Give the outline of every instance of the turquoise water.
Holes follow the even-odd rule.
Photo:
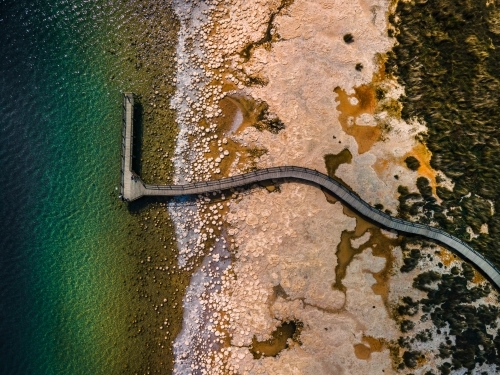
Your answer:
[[[6,0],[0,2],[0,44],[2,51],[0,78],[0,158],[2,165],[0,197],[1,222],[0,299],[0,374],[106,374],[121,373],[127,346],[126,320],[129,298],[123,284],[130,270],[122,250],[126,240],[122,232],[130,218],[123,204],[117,199],[120,167],[121,99],[120,90],[132,90],[145,83],[145,78],[134,74],[127,55],[132,52],[119,42],[124,26],[134,17],[124,2],[84,1],[40,1],[30,2]]]

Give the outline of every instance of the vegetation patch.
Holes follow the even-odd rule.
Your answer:
[[[441,374],[448,374],[453,371],[466,369],[470,373],[476,366],[487,365],[500,366],[500,331],[497,326],[499,311],[498,307],[485,303],[485,299],[491,298],[491,289],[486,283],[474,284],[475,273],[473,267],[463,262],[461,266],[453,266],[448,271],[440,272],[429,270],[416,275],[413,280],[413,287],[424,293],[424,298],[416,299],[409,296],[402,297],[394,310],[394,314],[400,325],[401,335],[393,352],[396,358],[396,366],[399,370],[415,368],[429,360],[436,363]],[[436,350],[421,351],[422,344],[434,340],[436,334],[445,336]],[[433,327],[419,330],[420,324],[431,320]],[[426,255],[419,254],[419,259],[423,259]]]
[[[422,219],[434,215],[435,222],[445,230],[469,242],[479,251],[491,259],[496,265],[500,265],[500,253],[496,250],[500,239],[500,166],[498,162],[500,158],[500,129],[497,125],[500,121],[500,72],[498,68],[500,60],[500,28],[498,3],[490,1],[457,0],[436,0],[432,1],[399,1],[391,18],[390,36],[395,36],[398,43],[388,57],[386,64],[387,73],[397,78],[405,88],[406,97],[402,98],[403,107],[402,116],[407,122],[416,116],[426,123],[428,130],[423,140],[432,153],[431,166],[443,172],[452,179],[455,186],[453,192],[438,186],[437,193],[443,201],[439,210],[426,214],[435,203],[428,202],[424,196],[419,208]],[[477,236],[472,239],[466,227],[471,227]],[[487,206],[488,200],[493,203],[494,213]],[[487,225],[488,231],[479,231],[483,224]],[[407,207],[403,207],[403,215],[408,213]]]
[[[352,34],[350,33],[343,35],[343,39],[345,43],[350,44],[354,42],[354,38]]]
[[[405,162],[408,168],[414,171],[417,171],[420,166],[420,162],[414,156],[410,156],[405,159]]]

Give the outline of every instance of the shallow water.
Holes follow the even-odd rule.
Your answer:
[[[128,244],[126,228],[132,219],[125,206],[117,199],[120,167],[121,89],[144,93],[151,77],[144,69],[135,69],[134,50],[127,41],[135,26],[138,38],[143,37],[132,7],[122,2],[86,1],[45,1],[29,2],[5,0],[0,2],[0,44],[3,50],[0,77],[0,155],[2,166],[0,197],[1,236],[0,245],[0,374],[104,374],[123,373],[123,365],[130,361],[131,345],[128,329],[131,296],[126,286],[134,269],[124,251]]]

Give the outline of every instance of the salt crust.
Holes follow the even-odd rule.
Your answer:
[[[359,249],[358,248],[369,240],[371,236],[371,233],[367,231],[361,237],[353,239],[351,239],[351,247],[355,249]]]
[[[231,335],[232,351],[218,351],[222,356],[187,350],[200,337],[207,339],[207,326],[194,326],[188,323],[196,319],[196,306],[205,300],[199,287],[202,279],[196,272],[185,300],[185,325],[175,344],[176,373],[187,373],[189,367],[203,373],[244,372],[285,373],[291,366],[301,373],[316,371],[330,373],[333,367],[355,373],[367,372],[375,366],[387,370],[391,367],[388,352],[373,353],[371,362],[357,360],[352,346],[360,342],[363,335],[370,334],[391,339],[395,331],[394,322],[389,319],[380,297],[373,294],[370,287],[375,281],[369,272],[376,272],[384,264],[374,261],[368,250],[350,264],[345,281],[349,286],[346,295],[331,288],[335,278],[336,250],[342,230],[354,230],[355,220],[344,215],[340,203],[328,205],[319,189],[302,185],[283,185],[280,194],[269,196],[262,192],[246,196],[238,205],[232,205],[227,221],[233,228],[235,242],[239,247],[234,268],[237,282],[226,281],[227,294],[223,299],[231,322],[221,330]],[[395,199],[387,194],[375,195],[379,191],[393,191],[381,181],[371,167],[377,156],[371,153],[359,156],[355,139],[345,134],[338,121],[334,88],[339,85],[349,92],[356,86],[370,81],[375,70],[374,54],[389,49],[390,43],[385,36],[384,2],[358,3],[296,1],[287,11],[275,17],[276,28],[282,39],[269,51],[257,47],[250,62],[241,65],[231,56],[247,43],[261,39],[270,12],[276,12],[277,4],[256,2],[247,6],[233,2],[223,4],[231,17],[225,18],[227,34],[220,30],[212,35],[214,44],[225,38],[226,62],[248,74],[262,74],[270,83],[263,87],[243,88],[245,93],[265,101],[286,125],[286,129],[275,135],[250,128],[232,137],[242,143],[266,148],[269,152],[260,159],[260,166],[295,164],[325,170],[322,158],[325,153],[337,153],[347,146],[353,155],[353,164],[342,174],[367,200],[383,198],[382,203],[395,208]],[[203,47],[195,41],[189,53],[186,44],[187,37],[204,24],[211,22],[206,12],[211,4],[180,2],[175,5],[182,22],[178,52],[179,68],[176,80],[178,92],[173,101],[181,128],[176,156],[177,183],[192,177],[191,166],[203,157],[192,151],[188,138],[196,134],[199,119],[192,115],[191,103],[203,98],[205,86],[193,85],[192,78],[204,74],[191,56],[204,55]],[[261,341],[279,324],[279,320],[296,319],[302,321],[305,327],[301,335],[302,346],[285,352],[277,359],[269,357],[255,362],[246,347],[254,335]],[[177,218],[178,237],[186,241],[180,244],[180,265],[187,264],[188,257],[199,253],[200,248],[189,249],[189,241],[198,243],[196,230],[202,233],[202,217],[193,212]],[[413,146],[413,134],[422,129],[402,123],[396,151],[402,155]],[[279,284],[285,290],[289,300],[278,299],[269,307],[273,287]],[[346,46],[341,36],[352,31],[358,43]],[[360,60],[365,68],[361,74],[351,68]],[[232,32],[240,26],[244,30],[237,39]],[[203,177],[213,177],[213,170],[208,170]],[[215,304],[210,307],[216,312],[222,306]],[[332,351],[327,344],[331,341],[337,350]],[[256,15],[264,15],[263,19],[255,21]],[[378,154],[387,155],[381,146]],[[197,321],[205,321],[200,312]],[[374,305],[378,314],[372,317]],[[332,328],[325,332],[325,323]],[[206,137],[202,130],[198,137]]]
[[[385,113],[357,118],[358,122],[386,121],[390,129],[367,153],[359,154],[356,139],[342,131],[334,88],[340,87],[351,95],[356,87],[371,81],[377,69],[375,55],[390,50],[393,41],[387,37],[386,18],[389,2],[381,0],[298,0],[282,10],[278,1],[251,0],[245,1],[176,1],[172,2],[181,23],[177,53],[177,75],[172,81],[178,88],[171,105],[177,110],[180,130],[174,161],[177,183],[206,180],[220,177],[219,161],[205,156],[211,144],[218,143],[221,159],[230,154],[223,136],[248,147],[266,148],[268,152],[257,160],[259,167],[279,165],[300,165],[326,172],[323,156],[348,148],[353,156],[351,163],[339,166],[336,173],[369,203],[380,203],[394,212],[397,208],[396,189],[399,184],[413,188],[416,175],[399,162],[416,145],[415,136],[426,128],[418,122],[406,123]],[[180,267],[192,270],[192,260],[208,251],[203,263],[194,273],[184,301],[184,326],[174,345],[176,374],[357,374],[394,372],[388,350],[371,353],[369,361],[356,358],[353,346],[362,342],[364,335],[386,340],[396,339],[398,331],[380,296],[373,293],[374,273],[384,268],[386,259],[373,256],[370,248],[355,257],[348,267],[344,281],[346,294],[332,288],[337,261],[335,251],[344,230],[354,230],[356,220],[344,214],[340,203],[328,204],[321,190],[304,184],[282,184],[278,194],[256,189],[228,205],[211,202],[209,198],[198,198],[193,207],[170,206],[169,210],[176,223]],[[265,101],[287,127],[277,134],[261,132],[250,126],[241,133],[232,129],[231,134],[218,134],[215,119],[222,115],[218,102],[228,93],[222,88],[229,83],[243,94]],[[260,341],[268,338],[273,329],[285,320],[298,320],[304,324],[300,337],[302,345],[293,344],[278,356],[254,359],[248,348],[254,336]],[[248,62],[238,55],[247,44],[258,42],[265,34],[271,14],[275,14],[271,34],[280,35],[269,50],[261,46],[253,49]],[[410,276],[396,272],[391,283],[390,301],[396,303],[399,296],[413,293]],[[385,83],[388,96],[398,100],[404,89],[390,81]],[[247,87],[244,80],[250,75],[264,78],[268,85]],[[344,44],[343,37],[348,32],[354,36],[354,43]],[[280,285],[287,297],[275,294],[273,288]],[[401,264],[400,249],[393,249],[394,255]],[[230,173],[240,173],[236,160]],[[353,67],[358,63],[364,64],[361,73]],[[221,230],[222,237],[215,237],[214,228]],[[382,161],[386,167],[375,169],[375,164]],[[206,240],[214,241],[207,250]]]

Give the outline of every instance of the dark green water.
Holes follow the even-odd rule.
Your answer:
[[[113,374],[122,372],[127,344],[126,315],[130,298],[123,285],[131,269],[122,250],[127,240],[123,232],[131,216],[117,198],[120,162],[121,104],[120,90],[139,90],[148,83],[147,75],[134,69],[130,57],[135,52],[120,41],[136,17],[124,1],[24,1],[2,0],[0,4],[0,45],[1,49],[0,82],[0,158],[2,166],[0,194],[1,235],[0,248],[0,374]]]

